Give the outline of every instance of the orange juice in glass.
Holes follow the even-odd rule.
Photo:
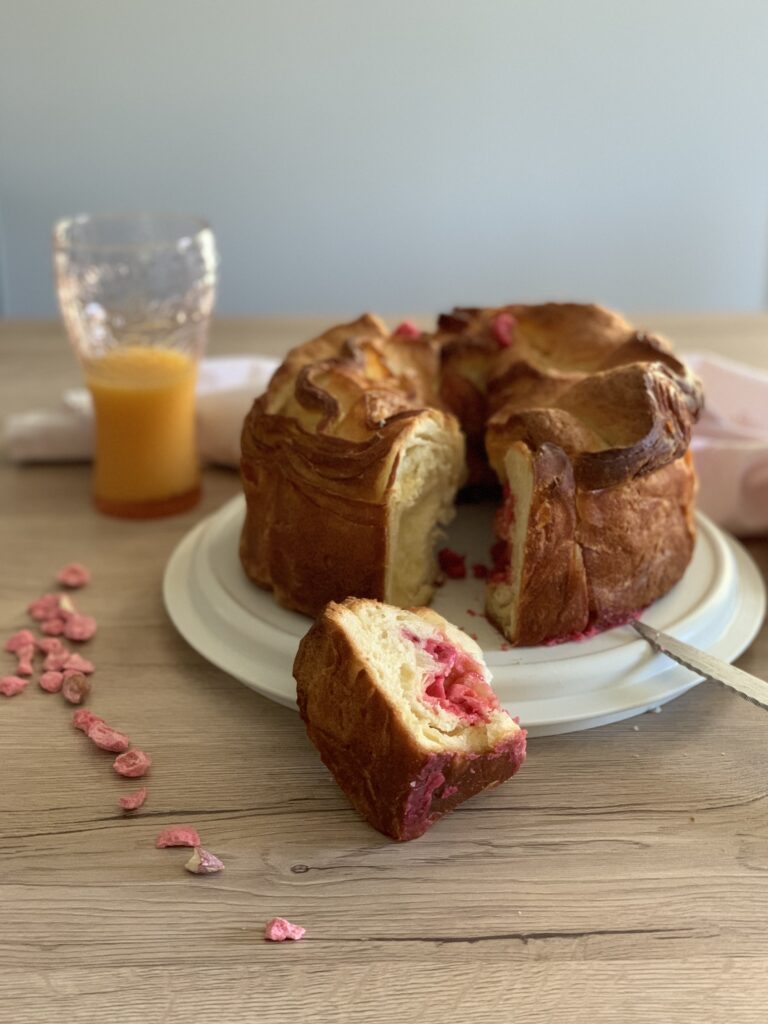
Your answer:
[[[82,365],[94,405],[96,436],[93,497],[98,508],[108,514],[130,517],[150,517],[183,511],[196,503],[200,494],[200,475],[195,432],[195,389],[198,358],[204,349],[215,293],[217,259],[212,231],[203,221],[176,215],[84,215],[59,222],[54,228],[54,261],[60,305],[67,331]]]

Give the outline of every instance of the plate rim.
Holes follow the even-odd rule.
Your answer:
[[[165,566],[162,589],[165,609],[175,629],[192,648],[210,663],[266,698],[296,710],[295,695],[279,687],[248,678],[218,651],[216,633],[209,631],[215,642],[213,651],[210,642],[202,640],[196,626],[202,623],[203,633],[206,625],[183,586],[184,577],[190,575],[194,566],[194,557],[206,533],[214,523],[230,516],[243,501],[243,495],[236,495],[191,528],[176,545]],[[656,674],[650,682],[657,687],[664,677],[669,677],[662,691],[650,700],[637,681],[633,684],[620,683],[588,694],[594,701],[596,692],[602,695],[614,694],[616,698],[603,714],[596,713],[595,708],[538,723],[523,723],[534,736],[583,730],[627,718],[668,702],[700,683],[704,678],[671,662],[669,667]],[[754,624],[747,628],[726,660],[733,661],[749,647],[761,629],[766,614],[766,584],[755,562],[740,542],[715,524],[698,510],[695,517],[729,548],[735,560],[740,598],[748,589],[752,596]],[[647,643],[638,636],[622,647],[638,652]],[[591,654],[578,652],[579,657],[611,656],[610,649]],[[280,630],[283,636],[299,642],[299,638]],[[634,685],[636,691],[631,699],[626,699]],[[547,702],[559,700],[555,696],[541,699]],[[734,633],[732,626],[724,636]],[[531,664],[530,670],[535,672],[536,664]],[[268,623],[271,630],[280,628]],[[680,681],[677,685],[670,685],[674,680]],[[624,691],[624,700],[618,697]]]

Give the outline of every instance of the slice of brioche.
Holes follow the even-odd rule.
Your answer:
[[[427,607],[407,610],[366,599],[350,598],[341,603],[329,603],[301,643],[294,664],[298,706],[308,732],[322,759],[357,811],[375,828],[399,841],[421,836],[437,820],[472,795],[506,780],[520,768],[525,757],[525,731],[499,706],[477,643]]]

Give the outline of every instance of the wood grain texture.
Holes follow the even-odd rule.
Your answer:
[[[0,705],[0,1022],[47,1022],[257,1022],[512,1021],[522,1024],[762,1022],[768,993],[768,722],[761,711],[712,686],[700,686],[657,714],[585,733],[531,741],[528,764],[514,781],[465,805],[417,842],[394,845],[355,817],[307,742],[297,714],[266,701],[204,662],[175,634],[163,611],[160,589],[165,560],[188,528],[239,490],[234,473],[208,471],[204,503],[188,515],[154,522],[132,523],[102,518],[89,506],[87,466],[18,468],[0,462],[0,629],[3,635],[25,624],[24,605],[49,586],[58,565],[77,558],[94,568],[94,581],[79,602],[98,617],[101,631],[87,648],[97,665],[91,707],[153,754],[149,800],[132,819],[120,815],[115,800],[131,786],[111,772],[110,759],[70,726],[71,707],[35,687]],[[59,328],[51,324],[0,324],[0,405],[5,411],[52,400],[62,385],[79,382]],[[732,317],[653,321],[689,347],[712,347],[768,366],[768,317]],[[323,325],[304,320],[220,322],[214,352],[280,351]],[[223,875],[196,879],[183,871],[186,850],[155,850],[154,837],[162,826],[189,822],[227,865]],[[272,945],[262,942],[263,922],[277,913],[306,925],[309,937],[299,944]],[[768,677],[768,629],[738,663]],[[768,575],[768,541],[752,541],[748,548]]]

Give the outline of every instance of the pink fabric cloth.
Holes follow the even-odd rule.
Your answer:
[[[768,373],[711,353],[685,353],[685,360],[703,381],[706,408],[694,432],[692,450],[700,484],[698,507],[718,524],[740,536],[752,536],[768,533]]]

